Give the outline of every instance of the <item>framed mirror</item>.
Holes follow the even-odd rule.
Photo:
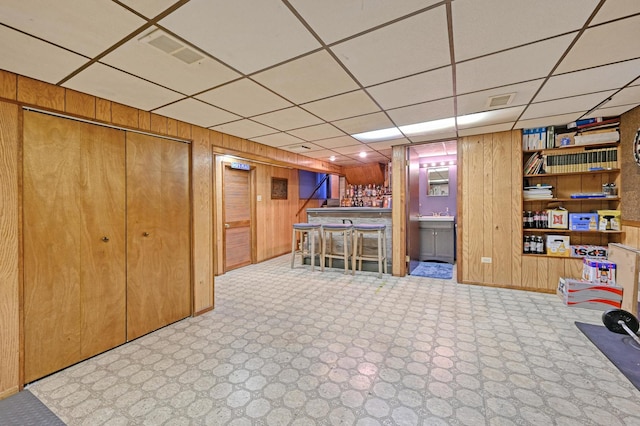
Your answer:
[[[428,189],[427,196],[449,196],[449,167],[438,167],[436,168],[427,168],[427,175]]]

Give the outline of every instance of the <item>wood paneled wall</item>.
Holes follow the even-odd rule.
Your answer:
[[[20,197],[18,189],[19,185],[19,109],[17,105],[0,102],[0,198],[2,202],[2,207],[0,211],[0,399],[18,391],[19,387],[20,321],[20,297],[19,260],[20,246],[19,225]],[[5,94],[6,90],[0,79],[0,92]]]
[[[522,177],[521,164],[521,138],[519,130],[461,138],[458,144],[459,160],[459,203],[458,230],[460,246],[458,250],[461,274],[458,278],[460,282],[510,287],[527,288],[528,284],[522,281],[523,275],[521,233],[522,229],[521,208]],[[490,263],[483,263],[481,258],[490,258]]]
[[[213,308],[214,294],[213,266],[215,246],[213,202],[214,198],[212,146],[230,154],[246,156],[259,161],[287,166],[292,169],[273,168],[275,172],[270,172],[270,166],[261,164],[258,181],[287,169],[286,175],[294,175],[297,183],[297,174],[291,171],[297,168],[315,171],[343,174],[340,166],[238,138],[68,89],[0,70],[0,169],[0,189],[3,205],[0,220],[0,343],[0,398],[16,392],[22,384],[19,373],[20,248],[19,214],[20,204],[19,184],[21,125],[21,106],[28,106],[132,129],[173,137],[192,140],[191,175],[193,208],[192,215],[192,268],[195,313],[201,313]],[[281,224],[275,229],[264,222],[259,230],[258,260],[262,260],[290,250],[290,224]],[[260,207],[266,216],[258,216],[259,222],[297,212],[298,198],[287,201],[291,206],[276,210],[267,203]]]

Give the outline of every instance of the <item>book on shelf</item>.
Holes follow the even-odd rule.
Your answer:
[[[523,168],[523,174],[527,175],[534,174],[538,174],[543,172],[544,158],[545,156],[540,153],[535,153],[528,159]]]
[[[614,118],[600,119],[599,121],[595,121],[587,123],[579,124],[581,125],[576,126],[577,131],[581,132],[589,130],[593,130],[603,128],[609,128],[618,126],[620,121],[619,116]]]
[[[567,126],[568,129],[578,128],[578,127],[599,123],[603,121],[603,117],[596,117],[592,118],[589,118],[576,120],[575,122],[568,123]]]
[[[560,154],[549,154],[545,155],[545,162],[543,169],[548,173],[557,173],[580,172],[617,168],[618,166],[618,161],[617,157],[618,153],[617,148],[605,148],[603,149],[594,149],[576,153]]]

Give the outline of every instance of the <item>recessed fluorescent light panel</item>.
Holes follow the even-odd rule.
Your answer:
[[[383,129],[367,132],[351,135],[353,137],[361,142],[365,142],[380,141],[402,137],[402,134],[396,126],[391,128]]]
[[[449,118],[425,122],[402,126],[399,127],[402,133],[408,136],[414,136],[441,130],[455,127],[455,119],[453,118]]]

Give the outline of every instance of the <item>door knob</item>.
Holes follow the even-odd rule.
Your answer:
[[[151,234],[148,232],[144,232],[143,235],[145,237],[147,237]]]
[[[225,225],[225,228],[230,228],[230,225],[227,223],[225,223],[224,227]]]
[[[102,237],[102,241],[106,243],[107,241],[108,243],[109,239],[107,236],[103,236],[105,237]]]

